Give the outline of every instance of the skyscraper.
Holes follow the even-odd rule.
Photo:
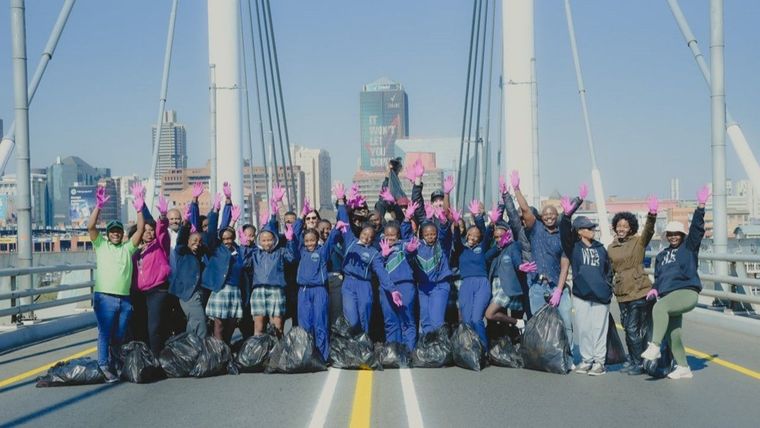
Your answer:
[[[62,159],[58,157],[55,163],[47,168],[47,202],[51,205],[46,213],[48,217],[47,225],[56,226],[70,224],[70,209],[71,205],[70,194],[72,188],[76,186],[95,186],[101,178],[110,177],[110,168],[95,168],[77,156],[70,156]],[[88,196],[94,198],[94,193]]]
[[[298,166],[304,174],[304,179],[305,197],[309,198],[313,207],[319,210],[332,210],[331,193],[331,170],[330,155],[326,150],[318,149],[311,149],[296,145],[291,148],[292,159],[294,166]]]
[[[155,180],[159,180],[167,171],[174,169],[181,169],[187,167],[187,154],[186,133],[184,125],[177,123],[176,111],[170,110],[164,112],[163,120],[161,126],[161,132],[159,144],[157,167],[155,173]],[[156,125],[152,126],[152,141],[155,142]]]
[[[395,156],[395,142],[398,138],[407,137],[409,132],[408,117],[408,97],[401,84],[392,81],[386,78],[381,78],[376,81],[364,86],[360,96],[361,161],[360,170],[370,172],[377,172],[385,170],[389,160]]]

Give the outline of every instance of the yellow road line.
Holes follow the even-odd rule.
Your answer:
[[[7,386],[24,380],[46,371],[51,367],[60,362],[85,356],[93,353],[97,351],[97,347],[91,347],[80,352],[33,369],[7,379],[0,381],[0,388],[3,388]]]
[[[371,412],[372,392],[373,372],[368,370],[362,370],[358,372],[357,381],[354,397],[350,424],[350,428],[370,428]]]
[[[757,380],[760,380],[760,372],[756,371],[711,355],[685,346],[685,352],[705,361],[709,361],[744,375]],[[623,327],[620,324],[616,323],[617,330],[624,331]]]

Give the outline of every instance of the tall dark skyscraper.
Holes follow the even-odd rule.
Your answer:
[[[395,156],[395,141],[400,138],[407,137],[409,133],[408,116],[408,97],[401,84],[392,81],[386,78],[381,78],[376,81],[364,86],[360,96],[361,159],[361,171],[384,171],[389,160]]]

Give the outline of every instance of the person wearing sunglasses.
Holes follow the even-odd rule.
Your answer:
[[[652,310],[653,328],[651,341],[641,357],[646,360],[657,360],[661,354],[661,343],[667,335],[677,367],[667,376],[671,379],[693,378],[693,374],[689,368],[681,335],[683,314],[695,309],[702,286],[698,271],[698,254],[705,231],[705,204],[710,195],[709,187],[703,186],[697,194],[697,205],[687,234],[682,222],[672,221],[666,225],[665,236],[669,246],[660,252],[655,259],[655,281],[652,288],[646,296],[647,300],[658,299]]]

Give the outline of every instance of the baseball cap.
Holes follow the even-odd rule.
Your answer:
[[[587,216],[578,216],[573,220],[572,225],[574,229],[595,229],[598,225],[590,220]]]
[[[438,198],[444,198],[444,196],[445,196],[443,191],[439,189],[433,192],[432,193],[430,199],[432,201]]]
[[[119,229],[124,230],[123,223],[118,220],[111,220],[111,221],[107,223],[106,230],[106,232],[110,232],[112,228],[113,229]]]

